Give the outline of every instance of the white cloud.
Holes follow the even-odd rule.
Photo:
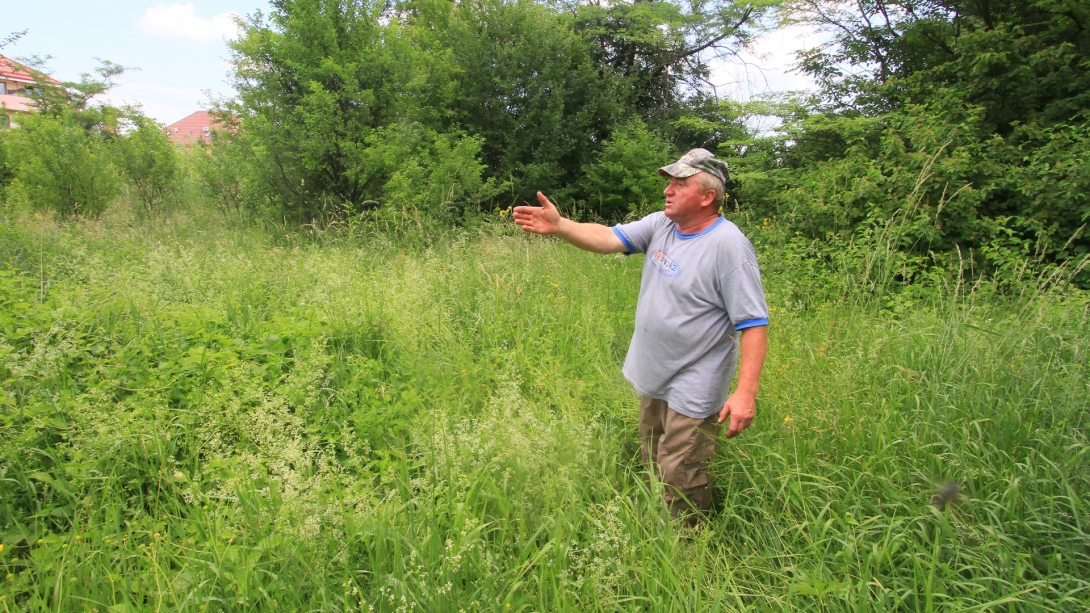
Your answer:
[[[769,92],[812,90],[817,87],[811,78],[793,71],[796,61],[795,52],[821,46],[828,38],[805,23],[778,28],[754,39],[747,48],[716,66],[712,66],[712,78],[718,86],[725,87],[729,92],[728,97],[737,100],[744,100]]]
[[[148,8],[137,24],[142,31],[149,35],[182,38],[204,43],[236,38],[239,32],[235,21],[237,14],[233,12],[224,12],[207,19],[197,15],[193,4],[173,4],[167,5],[161,3]]]

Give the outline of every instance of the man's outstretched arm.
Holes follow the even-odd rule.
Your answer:
[[[561,217],[557,209],[541,192],[536,192],[541,207],[519,206],[513,210],[513,219],[523,230],[538,234],[556,236],[577,247],[585,250],[603,254],[624,252],[628,250],[612,229],[604,225],[591,223],[580,223]]]
[[[752,326],[741,331],[741,353],[738,383],[734,392],[729,396],[719,416],[719,424],[730,419],[726,438],[732,438],[750,425],[754,418],[756,410],[756,400],[761,372],[767,351],[767,326]]]

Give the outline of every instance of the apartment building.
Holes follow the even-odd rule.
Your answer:
[[[33,96],[41,91],[42,85],[53,86],[62,86],[60,82],[48,76],[43,76],[41,81],[24,66],[0,54],[0,128],[5,128],[16,124],[19,115],[34,112]]]

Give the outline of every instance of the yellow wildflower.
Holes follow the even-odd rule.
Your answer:
[[[785,424],[790,422],[791,420],[790,416],[785,416],[784,421]]]

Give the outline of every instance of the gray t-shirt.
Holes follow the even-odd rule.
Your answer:
[[[674,223],[660,211],[635,222],[615,226],[613,230],[631,253],[646,253],[632,339],[623,370],[624,375],[641,395],[666,401],[673,410],[690,417],[705,418],[720,411],[727,397],[737,362],[736,330],[768,324],[768,309],[764,296],[754,247],[737,226],[721,217],[710,227],[696,234],[681,234]]]

